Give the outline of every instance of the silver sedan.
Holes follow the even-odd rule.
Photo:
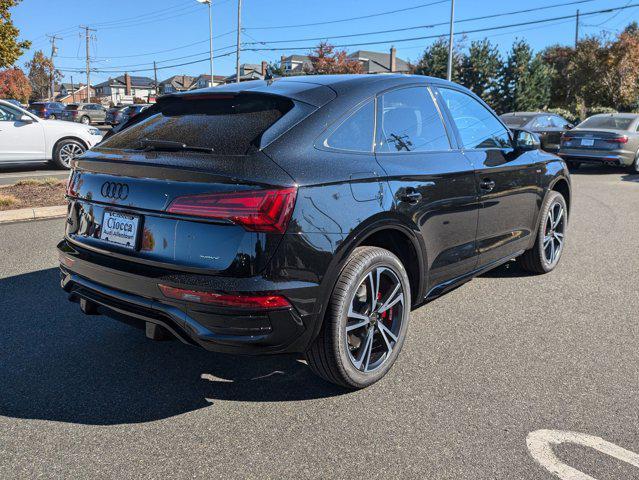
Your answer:
[[[627,168],[633,173],[639,173],[639,114],[616,113],[595,115],[588,118],[571,131],[565,133],[561,140],[559,154],[571,167],[576,168],[582,163],[592,163],[622,166]]]

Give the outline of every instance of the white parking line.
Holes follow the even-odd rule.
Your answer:
[[[552,446],[564,443],[571,443],[591,448],[609,456],[639,468],[639,455],[609,442],[598,437],[581,433],[555,430],[538,430],[528,434],[526,441],[531,456],[542,466],[555,475],[564,480],[596,480],[595,478],[565,464],[559,460],[552,450]]]

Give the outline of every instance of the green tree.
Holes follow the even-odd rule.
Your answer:
[[[32,44],[28,41],[18,41],[19,29],[13,24],[9,9],[18,4],[22,0],[0,0],[0,68],[4,68],[12,66],[23,53]]]
[[[517,40],[513,45],[502,70],[502,75],[500,83],[500,99],[498,108],[501,112],[535,110],[546,108],[550,99],[551,70],[544,62],[540,54],[534,55],[532,49],[528,43],[523,40]]]
[[[426,75],[445,79],[447,76],[448,52],[448,41],[445,37],[441,37],[426,48],[414,69],[414,73],[422,75]],[[461,67],[463,56],[461,49],[461,45],[455,42],[453,52],[453,62],[452,81],[458,81],[460,77]]]
[[[574,92],[571,84],[568,80],[568,70],[572,59],[575,53],[574,48],[568,46],[556,45],[545,48],[541,53],[543,61],[550,69],[550,91],[551,93],[549,103],[552,107],[563,108],[574,108],[575,102]]]
[[[42,51],[39,50],[34,53],[32,60],[26,63],[26,66],[29,70],[28,77],[34,90],[32,95],[34,99],[45,99],[48,95],[52,78],[57,83],[63,78],[60,72],[54,68],[54,65],[50,58],[46,57]]]
[[[459,82],[471,90],[485,101],[492,106],[497,106],[499,97],[499,80],[502,67],[502,61],[501,56],[496,46],[492,45],[489,40],[485,39],[480,41],[473,41],[469,48],[468,54],[463,56],[461,60]]]

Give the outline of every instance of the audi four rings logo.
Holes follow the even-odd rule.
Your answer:
[[[129,188],[127,184],[114,182],[105,182],[101,188],[101,193],[103,197],[118,200],[125,200],[128,196],[129,192]]]

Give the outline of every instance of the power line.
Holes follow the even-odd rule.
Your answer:
[[[303,24],[284,25],[264,27],[250,27],[245,30],[265,30],[289,28],[298,28],[302,27],[323,25],[347,22],[355,20],[365,19],[413,10],[423,8],[434,5],[443,3],[447,3],[451,0],[440,0],[437,1],[410,7],[389,11],[355,17],[319,22]]]
[[[575,18],[575,14],[561,16],[502,25],[475,29],[458,32],[459,35],[475,33],[502,29],[520,26],[524,26],[561,20]],[[440,33],[433,35],[404,38],[386,39],[375,41],[333,45],[334,47],[341,48],[360,46],[395,43],[417,40],[435,39],[445,35]],[[245,49],[251,51],[272,51],[295,50],[313,50],[316,46],[312,45],[307,46],[294,46],[267,48],[251,48]],[[622,10],[639,6],[639,3],[620,7],[611,8],[588,12],[579,14],[581,17],[613,12],[618,10]]]
[[[421,29],[428,29],[440,26],[449,25],[449,21],[439,22],[439,23],[419,25],[415,26],[369,32],[365,32],[350,34],[296,39],[286,40],[277,40],[264,42],[258,41],[249,44],[258,44],[267,43],[271,44],[288,43],[302,41],[317,41],[342,38],[346,38],[386,33],[391,33]],[[596,0],[578,0],[547,6],[507,12],[463,19],[455,21],[455,24],[464,23],[473,21],[490,19],[543,10],[595,1]]]

